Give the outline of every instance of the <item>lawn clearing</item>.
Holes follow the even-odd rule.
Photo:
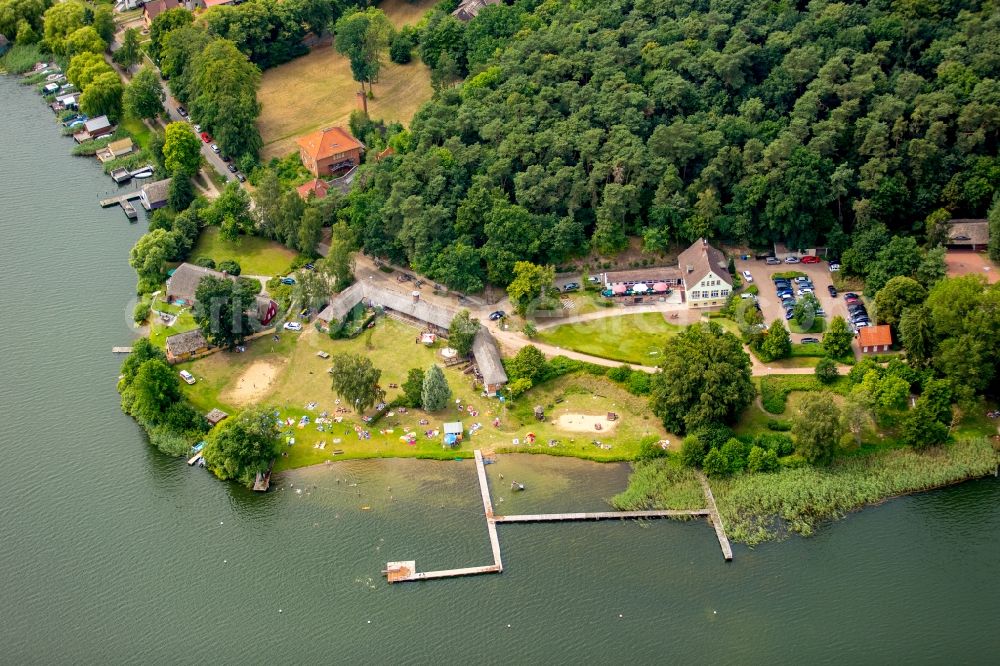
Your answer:
[[[140,119],[129,116],[122,120],[120,124],[129,134],[138,145],[143,149],[147,149],[152,136],[152,130]]]
[[[150,314],[150,341],[155,345],[161,348],[165,347],[166,338],[173,335],[196,329],[198,326],[193,317],[189,308],[183,308],[172,325],[166,326],[157,314],[153,313]]]
[[[317,357],[317,351],[365,353],[382,372],[380,383],[386,390],[388,402],[400,395],[401,390],[389,386],[403,384],[409,368],[441,364],[440,344],[432,347],[413,344],[415,328],[393,319],[380,318],[372,330],[352,340],[334,340],[310,327],[301,333],[282,332],[278,342],[267,336],[248,343],[246,353],[224,351],[176,367],[194,374],[197,384],[181,387],[194,407],[203,413],[217,407],[233,415],[246,401],[274,405],[282,419],[292,418],[295,425],[287,426],[282,436],[295,439],[275,465],[279,470],[350,458],[395,457],[421,457],[440,458],[471,457],[474,448],[573,456],[603,461],[634,459],[643,438],[676,440],[648,410],[645,399],[632,396],[609,380],[580,373],[539,385],[513,403],[502,404],[495,398],[484,398],[472,387],[472,378],[456,368],[443,369],[454,395],[450,407],[432,415],[417,409],[388,412],[375,423],[365,424],[354,411],[336,412],[341,406],[330,386],[330,360]],[[567,419],[586,415],[604,420],[612,410],[619,416],[612,427],[575,432],[559,425]],[[443,448],[441,431],[444,421],[461,420],[466,430],[465,440],[456,448]],[[340,423],[318,424],[314,421],[325,411]],[[547,419],[541,423],[534,418],[534,405],[542,405]],[[408,444],[403,435],[416,432],[416,441]],[[483,427],[471,436],[468,429],[478,422]],[[301,417],[309,415],[311,422],[299,427]],[[500,418],[500,427],[493,427],[493,418]],[[359,430],[368,432],[368,437],[359,436]],[[461,400],[461,412],[454,400]]]
[[[394,28],[398,29],[407,24],[413,24],[417,22],[433,7],[438,4],[439,0],[383,0],[378,6],[384,12]]]
[[[666,340],[680,331],[680,327],[666,322],[663,314],[654,312],[619,316],[612,316],[590,321],[562,325],[539,331],[538,339],[549,344],[591,355],[638,365],[654,365],[660,360]]]
[[[351,112],[359,108],[357,93],[361,86],[352,79],[349,61],[330,46],[316,48],[307,55],[265,71],[257,96],[263,108],[257,122],[264,144],[262,157],[266,161],[273,157],[281,157],[296,150],[295,137],[331,125],[346,126]],[[432,96],[429,69],[417,58],[405,65],[394,64],[386,58],[374,87],[375,98],[368,101],[369,116],[389,122],[397,121],[407,126],[417,109]]]
[[[218,227],[207,227],[202,232],[191,253],[191,257],[208,257],[214,260],[217,266],[221,261],[233,260],[240,264],[243,274],[273,276],[286,274],[297,254],[292,250],[276,242],[257,237],[242,236],[234,243],[221,238]]]

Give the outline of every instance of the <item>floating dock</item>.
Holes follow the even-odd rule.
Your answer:
[[[119,354],[128,354],[132,352],[133,348],[130,346],[116,346],[112,348],[112,353]]]
[[[188,466],[192,466],[199,462],[203,458],[203,454],[199,451],[192,457],[187,461]]]
[[[389,583],[393,583],[459,577],[503,572],[503,567],[496,523],[526,523],[572,521],[593,521],[623,519],[649,519],[691,517],[706,517],[712,522],[726,561],[732,561],[732,551],[707,480],[702,474],[698,475],[705,495],[707,507],[702,509],[587,512],[498,516],[494,514],[484,462],[484,458],[480,450],[474,450],[474,456],[494,563],[489,565],[423,572],[417,572],[415,560],[409,560],[388,562],[383,573]]]
[[[128,201],[122,201],[120,205],[124,211],[128,219],[137,219],[138,214],[136,208]]]

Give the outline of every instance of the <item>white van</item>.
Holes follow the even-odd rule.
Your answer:
[[[180,370],[179,374],[186,383],[190,385],[194,384],[196,381],[193,375],[189,372],[185,370]]]

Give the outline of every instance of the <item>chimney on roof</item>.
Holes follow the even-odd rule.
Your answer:
[[[367,96],[363,90],[357,93],[359,107],[364,113],[366,117],[368,117]]]

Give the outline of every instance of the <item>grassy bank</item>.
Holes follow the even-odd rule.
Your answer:
[[[779,537],[787,530],[809,536],[822,521],[838,519],[850,512],[898,495],[944,486],[993,473],[998,463],[998,456],[987,438],[968,438],[950,445],[923,452],[903,448],[840,460],[828,468],[801,467],[770,474],[745,475],[713,482],[714,493],[730,538],[752,544]]]
[[[1000,459],[987,437],[961,439],[953,444],[919,453],[905,447],[841,459],[826,469],[806,466],[762,474],[742,474],[731,478],[712,481],[715,498],[730,538],[751,545],[785,536],[792,532],[807,536],[812,534],[822,522],[841,518],[850,512],[895,496],[944,486],[994,473]],[[627,489],[612,500],[617,508],[676,508],[691,495],[690,480],[674,464],[654,461],[637,463]]]
[[[611,503],[617,510],[641,510],[651,505],[661,509],[696,509],[705,507],[704,495],[699,482],[692,470],[681,465],[678,457],[672,457],[637,463],[629,479],[629,484],[626,490],[612,498]]]

